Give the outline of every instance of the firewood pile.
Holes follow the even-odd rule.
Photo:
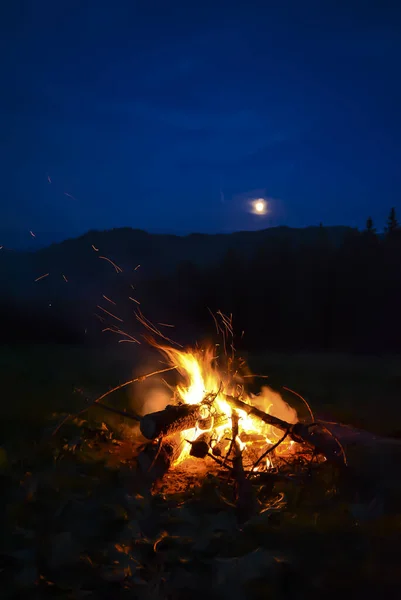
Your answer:
[[[220,414],[214,404],[217,394],[206,394],[201,403],[191,405],[183,404],[169,405],[163,410],[147,414],[141,418],[139,426],[142,436],[147,440],[137,458],[138,468],[151,483],[159,482],[171,468],[181,465],[181,473],[185,472],[185,467],[192,461],[204,461],[207,467],[232,481],[238,505],[243,505],[246,514],[253,503],[252,484],[259,483],[275,474],[290,478],[295,477],[325,461],[340,467],[346,465],[346,458],[340,442],[325,426],[316,422],[306,423],[289,423],[233,396],[224,393],[224,400],[230,408],[231,415]],[[251,417],[253,421],[262,425],[261,429],[248,433],[239,430],[242,416]],[[267,442],[262,430],[265,424],[279,436],[276,441]],[[286,441],[286,446],[283,452],[283,446]]]

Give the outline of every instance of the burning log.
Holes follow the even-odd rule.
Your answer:
[[[205,433],[200,436],[194,441],[189,443],[191,443],[190,457],[191,456],[202,459],[206,457],[209,452],[210,448],[211,434],[209,433]]]
[[[164,410],[148,414],[141,418],[140,425],[140,431],[147,439],[152,440],[156,439],[162,436],[167,436],[190,429],[194,428],[203,415],[202,411],[203,407],[199,404],[193,405],[168,405]]]
[[[347,464],[344,451],[341,444],[335,436],[326,428],[318,423],[305,424],[299,422],[292,424],[271,415],[230,395],[224,394],[225,399],[234,409],[243,411],[249,415],[259,419],[265,423],[289,434],[292,439],[297,442],[306,443],[313,447],[317,453],[322,454],[332,463],[343,466]]]
[[[183,404],[181,405],[168,405],[164,410],[148,414],[140,419],[140,428],[141,432],[147,439],[152,440],[156,439],[162,436],[166,437],[195,427],[196,426],[201,430],[206,431],[214,427],[218,427],[227,421],[227,417],[223,415],[213,415],[207,414],[208,410],[207,405],[203,404],[189,405]]]

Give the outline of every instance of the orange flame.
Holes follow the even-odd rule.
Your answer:
[[[183,379],[176,389],[178,400],[183,403],[192,405],[205,403],[206,408],[210,397],[211,415],[219,415],[218,424],[212,417],[210,428],[206,431],[212,434],[211,446],[218,444],[223,445],[223,453],[228,450],[232,438],[231,423],[232,409],[226,398],[226,394],[238,396],[240,377],[220,368],[213,348],[188,350],[184,351],[169,347],[156,346],[168,359],[170,364],[176,367]],[[239,410],[239,434],[237,438],[237,442],[242,450],[250,450],[256,447],[256,440],[263,445],[263,451],[282,437],[283,432]],[[267,387],[263,387],[261,393],[255,396],[242,390],[241,400],[290,423],[298,422],[296,411],[288,406],[278,393]],[[182,439],[193,443],[205,431],[197,427],[182,433]],[[279,455],[291,453],[295,443],[287,438],[277,449]],[[181,462],[190,455],[191,443],[183,444],[183,449],[176,463]],[[273,468],[274,457],[267,456],[264,462],[264,469]],[[253,458],[250,463],[256,462],[254,451]],[[258,470],[263,468],[261,464]]]

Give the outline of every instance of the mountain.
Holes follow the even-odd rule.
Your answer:
[[[63,241],[35,251],[12,251],[3,247],[0,251],[0,292],[4,310],[9,306],[23,314],[27,320],[40,319],[44,311],[53,313],[56,319],[71,323],[71,327],[86,328],[89,315],[102,310],[95,308],[105,302],[108,310],[113,311],[114,307],[104,296],[116,301],[124,299],[125,313],[132,314],[136,299],[141,297],[141,286],[144,282],[167,276],[175,271],[180,263],[192,263],[198,266],[218,264],[230,251],[242,259],[249,259],[261,248],[275,254],[283,248],[309,246],[313,247],[324,235],[325,242],[336,246],[341,244],[345,237],[356,231],[348,227],[310,227],[302,229],[293,229],[286,227],[277,227],[259,231],[224,234],[193,234],[185,236],[154,234],[128,228],[122,228],[103,231],[91,231],[79,237]],[[129,295],[135,300],[129,301]]]

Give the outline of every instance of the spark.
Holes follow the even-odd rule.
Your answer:
[[[110,259],[104,256],[99,256],[99,259],[102,259],[107,261],[111,264],[112,264],[115,269],[117,273],[121,273],[122,271],[123,270]]]
[[[138,313],[134,313],[137,319],[146,329],[170,343],[182,347],[182,346],[173,340],[167,337],[149,320],[144,316],[140,309],[138,309]]]
[[[141,265],[139,264],[135,267],[134,271],[135,271],[139,269]]]
[[[125,337],[127,339],[122,339],[117,342],[121,343],[125,342],[141,344],[141,342],[129,334],[120,329],[116,327],[108,327],[104,329],[103,328],[102,332],[110,331],[116,333]]]
[[[96,313],[94,313],[94,316],[97,318],[103,323],[105,322],[105,319]]]
[[[98,252],[100,250],[97,248],[92,244],[92,247],[94,251]]]
[[[64,195],[74,200],[75,201],[77,200],[74,196],[66,192],[64,192]]]
[[[114,305],[116,305],[116,303],[112,300],[103,294],[104,295],[102,295],[104,299]]]
[[[175,326],[175,325],[164,323],[160,323],[162,322],[158,323],[158,325],[165,327],[167,327],[174,328]]]
[[[134,302],[138,304],[139,306],[140,304],[140,302],[134,298],[130,296],[129,299]]]
[[[29,232],[30,234],[33,238],[36,238],[36,236],[33,232],[33,231],[30,230]]]
[[[35,279],[34,281],[37,282],[49,276],[49,273],[45,273],[47,274],[44,274]]]
[[[4,249],[3,248],[3,244],[1,247],[0,245],[0,250]]]
[[[52,182],[51,177],[48,175],[47,174],[47,179],[49,184],[53,183]]]
[[[63,273],[62,276],[66,283],[67,281],[68,283],[68,279],[67,278]]]
[[[108,311],[99,305],[97,305],[97,309],[98,308],[107,314],[114,318],[118,321],[123,323],[123,320],[116,316],[112,313]]]

